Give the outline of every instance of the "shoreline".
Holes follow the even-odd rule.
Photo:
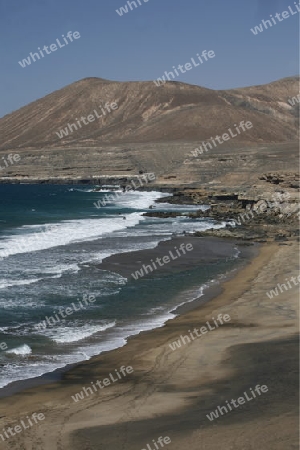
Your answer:
[[[165,327],[168,322],[193,310],[201,307],[222,293],[224,283],[235,277],[237,273],[250,263],[253,258],[258,254],[260,244],[244,247],[243,243],[239,243],[230,242],[226,239],[214,238],[180,237],[176,236],[167,241],[160,241],[155,248],[123,253],[112,255],[106,258],[98,265],[99,269],[112,271],[115,270],[115,264],[118,264],[118,269],[122,276],[126,276],[132,269],[137,257],[140,265],[142,259],[147,261],[156,256],[165,254],[168,249],[183,242],[190,242],[197,243],[195,250],[201,248],[201,244],[205,244],[205,252],[200,259],[208,257],[205,253],[207,248],[218,247],[217,253],[223,255],[231,248],[238,247],[239,253],[237,260],[236,267],[228,272],[220,274],[223,280],[209,281],[203,285],[198,286],[199,289],[203,287],[203,294],[190,300],[186,300],[174,307],[170,309],[169,313],[175,316],[168,319],[164,322],[149,330],[141,331],[137,334],[130,335],[125,338],[126,342],[123,346],[104,351],[96,355],[92,356],[89,360],[85,360],[69,364],[50,372],[46,372],[39,376],[30,378],[23,380],[18,380],[0,388],[0,398],[9,397],[28,389],[34,388],[51,383],[55,383],[61,381],[68,372],[85,363],[92,361],[96,358],[127,346],[130,341],[137,338],[143,334],[151,333],[161,328]],[[189,253],[190,260],[179,261],[179,264],[191,268],[195,264],[196,256]],[[172,266],[164,268],[166,272],[172,271]],[[180,296],[186,296],[187,292],[185,290]],[[195,286],[191,287],[189,292],[194,291]]]
[[[44,412],[47,424],[25,437],[32,446],[43,444],[45,449],[62,448],[77,450],[84,448],[96,448],[100,441],[104,448],[116,450],[124,443],[125,435],[127,448],[142,448],[157,435],[169,435],[178,450],[184,445],[196,449],[200,439],[207,450],[218,448],[221,434],[212,432],[218,425],[222,430],[222,448],[232,448],[239,442],[254,439],[255,448],[267,450],[281,450],[278,435],[284,439],[286,447],[297,441],[297,392],[298,381],[296,368],[298,357],[297,321],[294,313],[298,307],[297,289],[283,292],[275,301],[268,298],[265,293],[274,285],[274,271],[279,277],[276,281],[283,282],[287,274],[293,274],[300,269],[296,251],[298,245],[293,242],[286,245],[267,243],[259,247],[259,253],[231,279],[222,282],[222,293],[204,304],[167,322],[164,327],[142,333],[129,340],[125,346],[102,354],[82,363],[65,373],[61,381],[32,388],[1,400],[5,412],[5,424],[15,421],[25,412]],[[205,416],[227,399],[236,398],[257,383],[268,386],[270,393],[221,418],[212,425]],[[218,313],[230,314],[231,322],[175,351],[169,350],[169,344],[192,327],[202,325]],[[131,365],[134,369],[133,375],[77,403],[70,398],[93,380],[102,379],[121,365]],[[20,447],[25,436],[16,436],[10,440]]]

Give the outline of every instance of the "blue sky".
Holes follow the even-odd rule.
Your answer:
[[[97,77],[122,81],[151,80],[161,76],[167,70],[172,70],[172,66],[186,63],[199,52],[213,50],[217,57],[181,76],[176,80],[215,89],[224,89],[264,83],[299,73],[299,13],[256,35],[249,30],[272,14],[280,13],[291,6],[296,10],[293,0],[149,0],[137,8],[120,17],[115,11],[127,3],[123,0],[0,0],[1,68],[0,99],[0,117],[73,82],[86,77]],[[21,67],[18,62],[39,48],[51,44],[69,31],[79,31],[81,38],[25,68]]]

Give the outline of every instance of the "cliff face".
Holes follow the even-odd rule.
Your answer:
[[[298,104],[291,106],[287,101],[297,95],[299,88],[299,78],[287,78],[267,85],[222,91],[217,91],[177,82],[169,82],[158,87],[152,82],[113,82],[96,78],[87,78],[72,84],[24,107],[0,119],[0,150],[6,150],[28,148],[56,148],[73,146],[78,147],[96,146],[105,144],[162,142],[180,140],[185,142],[202,140],[224,133],[229,128],[243,120],[252,122],[253,128],[237,137],[236,141],[244,144],[285,142],[295,139],[297,132],[297,118]],[[83,116],[86,117],[96,111],[101,115],[101,108],[107,103],[117,102],[118,107],[101,118],[83,125],[60,139],[57,133]]]

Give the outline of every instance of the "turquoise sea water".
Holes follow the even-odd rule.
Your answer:
[[[113,254],[155,247],[159,241],[170,239],[173,233],[225,226],[208,220],[193,220],[183,217],[172,219],[149,218],[141,216],[151,205],[158,210],[174,210],[187,211],[195,208],[194,206],[170,205],[166,203],[154,204],[154,200],[165,195],[157,192],[137,192],[119,193],[118,198],[109,205],[98,209],[93,205],[108,192],[94,192],[93,186],[13,185],[0,185],[0,342],[7,345],[7,350],[0,350],[0,388],[13,381],[32,378],[66,365],[84,360],[103,351],[124,345],[128,336],[160,326],[169,318],[175,316],[169,312],[178,305],[180,294],[188,291],[193,287],[200,295],[202,285],[233,266],[233,258],[205,267],[196,267],[188,272],[165,275],[157,273],[154,278],[136,281],[124,278],[116,273],[101,270],[97,267],[104,258]],[[38,329],[37,325],[47,317],[53,317],[68,307],[74,308],[70,315],[58,315],[60,320],[52,325],[47,322],[45,329]],[[83,303],[84,308],[79,307],[84,295],[95,297],[95,302]]]

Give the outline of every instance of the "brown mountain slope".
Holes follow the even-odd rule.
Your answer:
[[[0,150],[57,148],[76,147],[91,147],[110,144],[126,143],[142,143],[176,141],[199,141],[224,133],[242,120],[253,122],[253,128],[235,138],[235,142],[244,145],[262,143],[278,143],[296,140],[298,127],[298,104],[293,107],[288,104],[288,99],[297,95],[299,91],[299,78],[291,77],[266,85],[238,89],[217,91],[177,82],[168,82],[158,88],[153,82],[113,82],[97,78],[87,78],[70,85],[30,104],[0,119]],[[119,108],[102,118],[83,126],[62,139],[55,134],[70,123],[74,123],[76,118],[92,114],[95,109],[100,113],[100,106],[108,102],[116,102]]]

